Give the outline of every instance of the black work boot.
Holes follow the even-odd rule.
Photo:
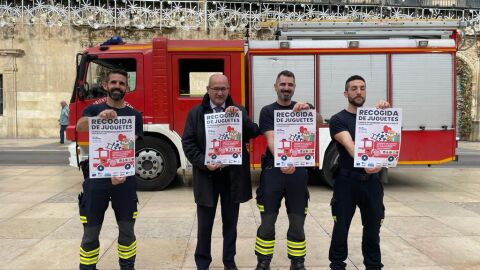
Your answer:
[[[266,259],[268,260],[262,260],[258,261],[257,265],[255,269],[256,270],[270,270],[270,260]]]
[[[291,260],[291,263],[290,270],[304,270],[306,269],[304,265],[304,260]]]

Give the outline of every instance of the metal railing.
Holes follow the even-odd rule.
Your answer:
[[[399,6],[425,7],[432,7],[455,8],[480,8],[480,1],[476,0],[386,0],[382,1],[384,5]]]
[[[397,7],[416,7],[423,8],[428,7],[451,8],[473,8],[477,9],[480,8],[480,0],[298,0],[296,1],[285,1],[287,2],[308,3],[330,5],[379,5]],[[265,0],[261,2],[281,2],[278,0]]]

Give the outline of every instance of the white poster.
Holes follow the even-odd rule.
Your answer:
[[[275,151],[274,155],[275,161],[275,167],[285,167],[289,166],[302,167],[308,167],[315,166],[315,151],[316,129],[316,114],[315,110],[305,110],[297,112],[293,112],[292,110],[274,110],[274,129]]]
[[[97,117],[89,117],[89,160],[90,178],[106,178],[114,176],[130,176],[135,175],[135,116],[121,116],[114,119],[104,119]]]
[[[370,168],[375,167],[396,167],[400,153],[401,139],[402,113],[402,109],[398,108],[383,109],[369,108],[357,108],[355,143],[354,167]]]
[[[228,113],[224,112],[208,114],[204,114],[206,137],[206,142],[205,165],[218,163],[228,165],[242,165],[242,115],[241,111],[234,113]]]

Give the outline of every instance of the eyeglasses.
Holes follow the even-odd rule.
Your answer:
[[[228,88],[226,87],[213,87],[215,88],[208,87],[211,91],[216,92],[223,92],[228,91]]]

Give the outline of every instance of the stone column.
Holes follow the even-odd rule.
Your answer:
[[[15,137],[18,135],[17,114],[17,93],[16,72],[17,74],[16,58],[24,55],[23,50],[11,49],[0,49],[0,73],[3,77],[3,101],[4,105],[3,115],[0,116],[0,137]]]

